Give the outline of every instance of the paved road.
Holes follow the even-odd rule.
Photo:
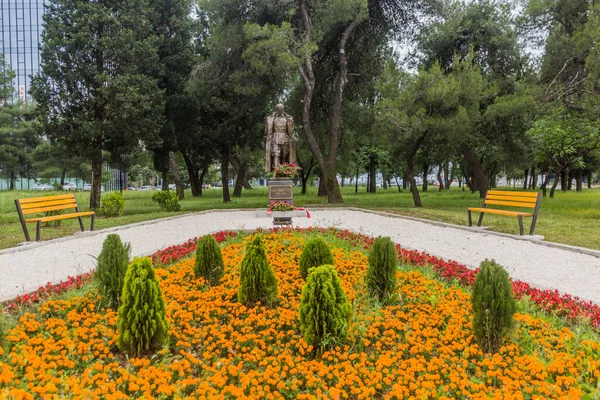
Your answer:
[[[312,218],[294,218],[295,225],[302,227],[314,226],[346,228],[360,233],[389,236],[396,242],[407,248],[417,249],[444,258],[458,261],[474,268],[485,258],[493,258],[507,269],[511,277],[522,280],[542,289],[553,288],[600,304],[600,256],[562,248],[557,248],[530,241],[442,224],[438,224],[352,209],[311,210]],[[34,290],[48,282],[56,283],[68,277],[90,271],[95,267],[95,257],[100,253],[102,242],[108,233],[118,233],[123,240],[132,244],[132,255],[137,256],[148,255],[160,249],[184,242],[193,237],[222,230],[268,228],[272,226],[271,218],[263,216],[257,217],[256,211],[213,211],[92,232],[80,233],[70,237],[22,246],[18,248],[0,251],[0,300],[5,300]]]

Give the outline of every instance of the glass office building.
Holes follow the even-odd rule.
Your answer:
[[[0,0],[0,52],[4,54],[5,60],[16,75],[14,80],[15,98],[28,102],[32,101],[29,95],[31,76],[38,73],[40,65],[40,53],[39,48],[43,26],[44,0]]]

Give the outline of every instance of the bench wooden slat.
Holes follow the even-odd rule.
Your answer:
[[[523,197],[530,197],[537,198],[538,194],[537,192],[512,191],[491,190],[490,189],[487,193],[487,194],[494,195],[507,195],[511,196],[511,195]]]
[[[527,203],[534,203],[534,205],[537,201],[537,198],[527,197],[510,196],[492,195],[488,195],[487,194],[486,199],[491,200],[504,200],[520,202]]]
[[[500,215],[515,216],[533,216],[533,213],[520,212],[514,211],[503,210],[484,208],[469,208],[470,212],[471,211],[496,214]]]
[[[74,209],[78,206],[75,204],[71,204],[69,205],[61,205],[46,207],[41,207],[27,210],[23,210],[23,215],[30,214],[34,214],[51,211],[55,211],[69,209]]]
[[[484,203],[484,204],[488,205],[497,205],[508,206],[517,207],[530,208],[534,208],[536,207],[536,203],[527,203],[511,201],[488,200],[487,201],[487,198]]]
[[[30,203],[22,205],[21,208],[22,209],[24,213],[29,211],[26,210],[37,208],[53,206],[60,205],[72,205],[76,206],[77,203],[76,203],[75,199],[62,199],[60,200],[50,201],[42,203]]]
[[[60,199],[75,198],[74,194],[64,194],[66,195],[47,196],[43,197],[31,198],[20,199],[18,200],[20,204],[25,204],[29,203],[42,202],[58,200]]]
[[[61,215],[51,216],[35,218],[26,219],[26,222],[36,222],[38,221],[43,222],[47,222],[66,219],[75,218],[83,216],[89,216],[94,214],[94,212],[78,212],[76,213],[67,214]]]

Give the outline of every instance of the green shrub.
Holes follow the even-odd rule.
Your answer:
[[[265,249],[260,235],[255,235],[247,245],[245,251],[246,253],[241,265],[240,274],[240,286],[238,294],[238,298],[241,303],[247,306],[251,306],[259,301],[264,304],[271,305],[275,299],[277,292],[277,281],[274,273],[267,261]]]
[[[157,202],[161,210],[161,211],[174,212],[180,211],[181,207],[176,193],[172,191],[160,191],[152,194],[152,201]]]
[[[311,269],[306,283],[303,288],[301,301],[299,309],[300,329],[307,343],[314,346],[320,352],[328,348],[332,348],[346,341],[348,325],[352,312],[351,306],[343,291],[336,271],[332,265],[323,265]]]
[[[99,207],[98,214],[103,216],[110,217],[116,217],[122,215],[124,207],[125,201],[119,191],[114,191],[102,197],[100,208]]]
[[[224,265],[221,250],[215,238],[211,235],[206,235],[198,241],[196,251],[196,257],[194,269],[196,277],[202,276],[212,285],[217,285],[224,274]]]
[[[159,350],[168,340],[168,333],[169,323],[166,318],[166,311],[164,299],[150,258],[135,258],[128,268],[123,288],[122,303],[118,311],[118,319],[117,324],[119,335],[118,343],[119,348],[134,356],[138,356],[145,352]]]
[[[370,249],[368,260],[367,279],[367,284],[369,291],[372,296],[377,296],[380,302],[386,303],[395,297],[396,287],[396,274],[398,262],[398,256],[394,245],[389,237],[377,237]]]
[[[512,325],[512,320],[516,307],[516,303],[513,295],[512,286],[507,272],[493,260],[486,260],[481,263],[479,272],[477,273],[473,287],[471,298],[473,313],[473,327],[475,336],[480,346],[484,352],[493,353],[500,349],[503,338]]]
[[[303,279],[306,280],[310,268],[328,264],[329,265],[334,265],[334,259],[329,248],[322,238],[318,237],[314,237],[308,241],[303,250],[299,260],[300,272]]]
[[[124,245],[117,234],[108,234],[103,243],[102,250],[97,259],[97,267],[94,275],[94,279],[103,297],[102,304],[117,311],[120,302],[131,249],[131,245],[128,243]]]

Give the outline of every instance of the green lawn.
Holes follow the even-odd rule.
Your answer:
[[[600,189],[590,189],[580,193],[572,192],[564,193],[558,191],[554,199],[547,198],[543,199],[535,234],[545,235],[546,240],[600,250]],[[373,194],[365,193],[365,188],[359,188],[359,193],[355,194],[353,188],[345,187],[343,191],[345,205],[389,212],[463,225],[467,224],[467,206],[480,206],[482,203],[477,194],[473,195],[455,188],[448,192],[438,192],[434,190],[421,194],[424,206],[421,210],[412,207],[412,197],[408,191],[399,192],[394,188],[388,190],[378,189],[379,193]],[[96,225],[97,229],[134,223],[183,213],[214,209],[239,208],[265,208],[267,201],[267,188],[256,188],[244,192],[242,198],[234,198],[230,204],[222,204],[220,188],[205,190],[202,198],[193,198],[188,190],[180,213],[170,213],[160,212],[157,205],[151,201],[152,191],[124,192],[126,202],[124,215],[117,218],[97,218]],[[5,192],[0,192],[0,249],[15,246],[24,240],[14,203],[15,198],[32,197],[49,194],[61,194],[57,192]],[[486,215],[483,224],[497,231],[518,234],[518,227],[516,218]],[[63,222],[60,228],[42,228],[42,240],[70,235],[79,230],[77,220],[68,220]],[[296,188],[296,205],[303,206],[326,205],[326,199],[316,197],[316,188],[310,188],[306,195],[300,195],[300,189]],[[85,211],[89,200],[89,192],[80,192],[76,194],[79,203]],[[35,224],[30,224],[30,235],[35,236]],[[525,219],[526,230],[531,219]],[[86,218],[86,230],[89,226],[89,218]]]

